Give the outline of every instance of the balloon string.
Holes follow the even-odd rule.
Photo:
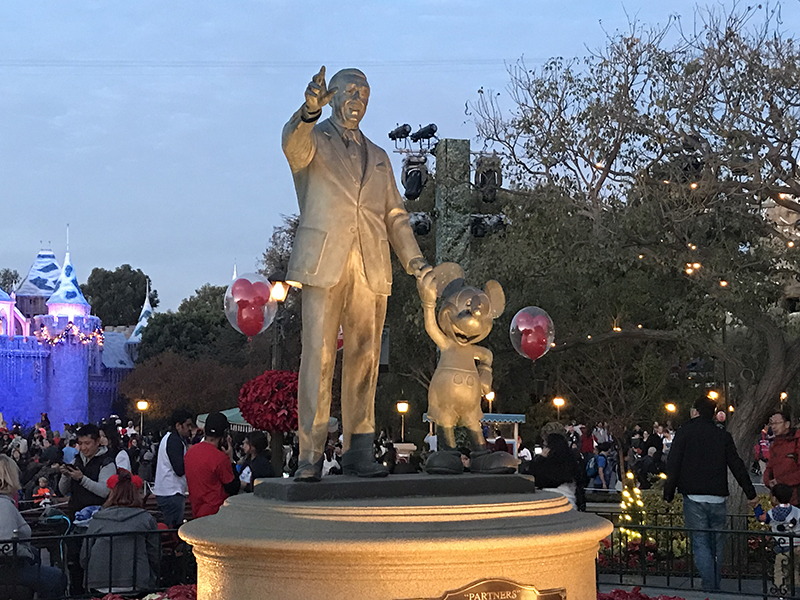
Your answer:
[[[252,337],[248,336],[247,339],[248,344],[251,344],[252,342]]]

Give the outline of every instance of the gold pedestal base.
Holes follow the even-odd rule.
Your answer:
[[[565,497],[547,491],[533,494],[499,494],[495,496],[411,497],[290,502],[264,499],[250,494],[230,498],[217,515],[192,521],[181,528],[180,536],[193,546],[198,566],[198,600],[389,600],[436,598],[481,579],[505,579],[541,590],[564,588],[567,600],[595,600],[595,561],[599,541],[612,532],[613,525],[605,519],[572,510]]]

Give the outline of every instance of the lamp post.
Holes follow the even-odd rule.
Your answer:
[[[486,400],[488,401],[489,407],[489,413],[493,413],[493,402],[495,398],[495,391],[491,391],[485,395]]]
[[[401,442],[404,442],[404,424],[405,414],[408,410],[409,406],[408,402],[404,401],[398,401],[396,405],[397,410],[401,416]]]
[[[665,404],[665,410],[670,413],[675,413],[677,409],[676,405],[673,403],[669,403]]]
[[[284,302],[287,296],[289,287],[285,280],[285,274],[281,272],[275,272],[268,279],[271,286],[271,299],[276,301],[277,305],[277,309],[275,319],[275,327],[273,333],[272,364],[272,369],[277,371],[280,367],[280,350],[279,343],[281,330],[282,308]]]
[[[554,406],[556,406],[557,410],[557,420],[561,421],[560,420],[560,411],[561,407],[565,405],[565,400],[564,398],[559,396],[554,398],[553,401]]]
[[[139,435],[143,437],[143,415],[145,411],[149,408],[149,402],[146,400],[138,400],[136,406],[140,413],[140,426]]]

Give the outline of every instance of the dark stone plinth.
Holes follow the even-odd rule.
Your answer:
[[[392,498],[405,497],[448,497],[487,496],[506,494],[530,494],[536,490],[533,479],[523,475],[483,475],[466,473],[461,475],[443,476],[424,474],[394,475],[384,478],[371,479],[346,476],[329,476],[316,483],[300,483],[287,478],[258,479],[254,489],[255,495],[266,499],[291,502]]]

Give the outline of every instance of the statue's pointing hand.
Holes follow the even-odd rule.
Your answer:
[[[305,102],[308,113],[316,113],[323,107],[328,104],[339,88],[327,89],[325,78],[325,68],[323,65],[320,70],[312,79],[308,85],[305,92]]]

